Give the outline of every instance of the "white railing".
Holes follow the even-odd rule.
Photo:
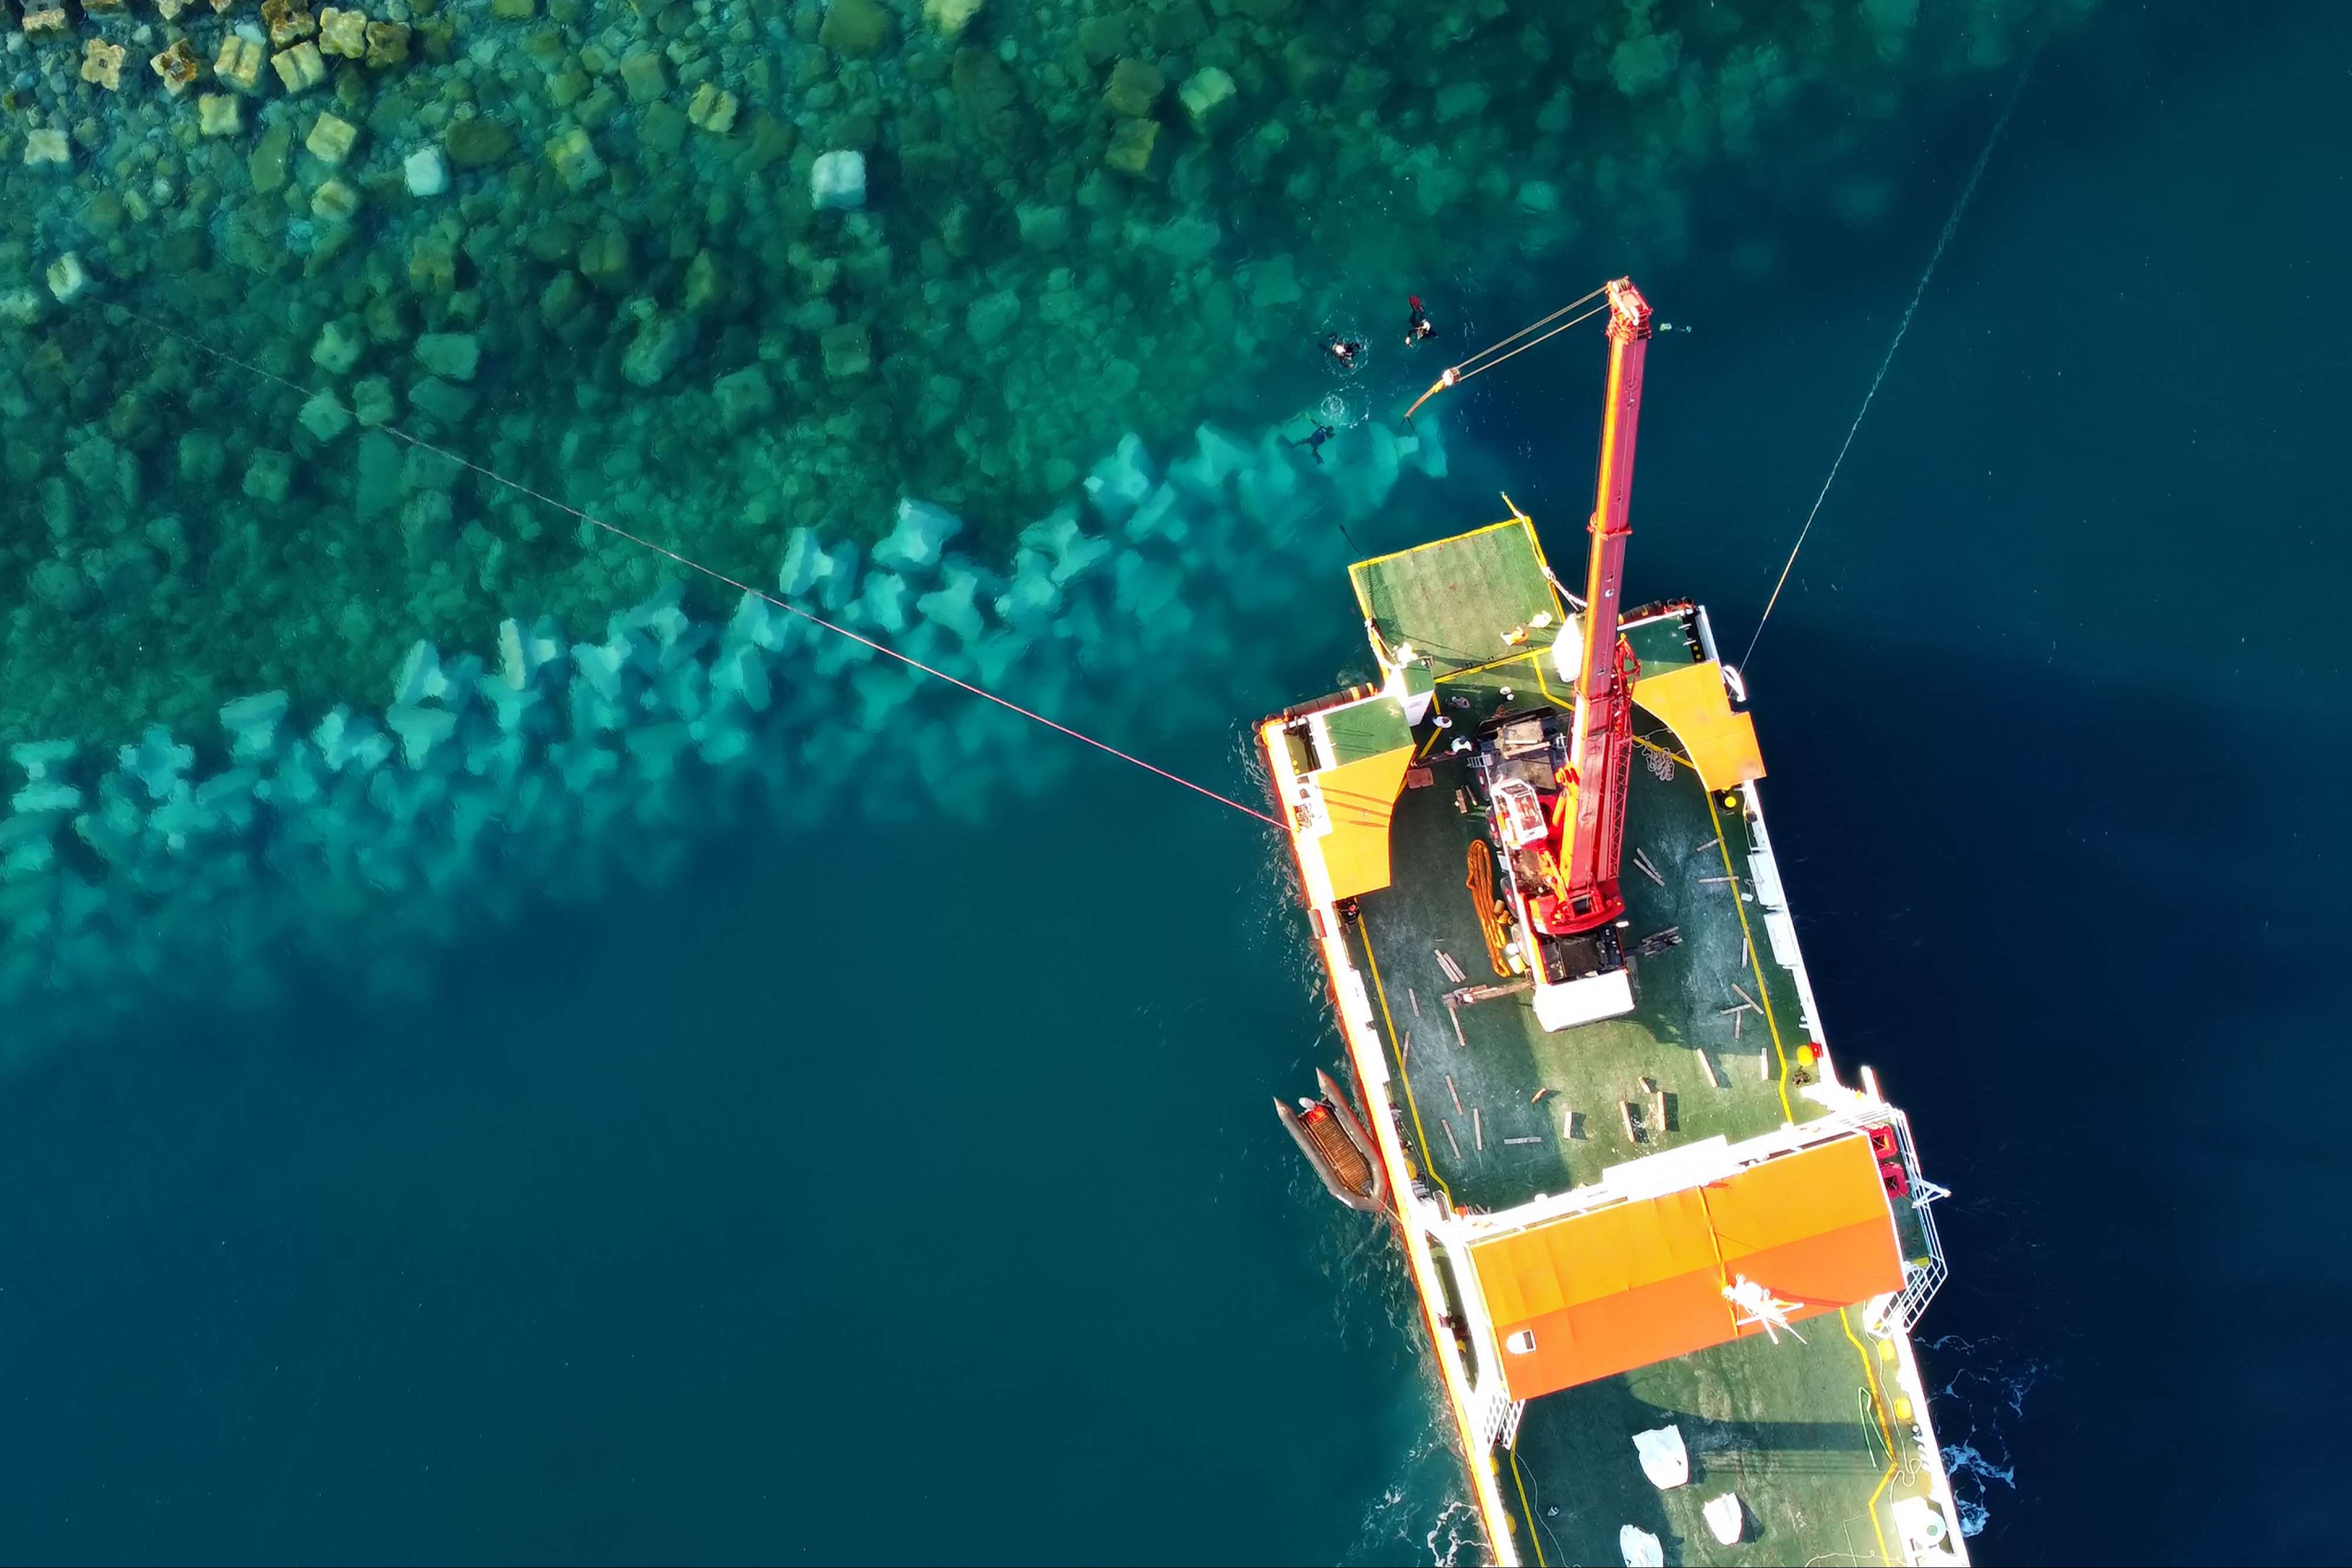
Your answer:
[[[1515,1448],[1517,1436],[1526,1409],[1527,1402],[1521,1399],[1510,1405],[1500,1437],[1500,1445],[1507,1448]]]
[[[1922,1234],[1926,1255],[1923,1260],[1906,1260],[1905,1285],[1900,1291],[1889,1297],[1865,1322],[1866,1331],[1880,1338],[1912,1329],[1948,1276],[1948,1268],[1930,1207],[1950,1192],[1921,1176],[1906,1113],[1889,1106],[1891,1123],[1895,1128],[1916,1220]],[[1870,1086],[1875,1094],[1874,1074]]]
[[[1500,1379],[1494,1378],[1483,1384],[1475,1393],[1474,1428],[1482,1452],[1491,1452],[1504,1438],[1505,1428],[1509,1427],[1515,1435],[1517,1421],[1515,1406]]]

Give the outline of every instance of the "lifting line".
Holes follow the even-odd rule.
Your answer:
[[[1948,217],[1885,356],[1783,567],[1738,667],[1744,672],[1830,489],[1916,311],[1931,277],[1952,238],[2018,102],[2039,53],[2039,42],[2029,55]]]
[[[498,484],[721,583],[1013,713],[1279,830],[1286,825],[1273,817],[849,629],[749,585],[660,544],[633,533],[387,423],[374,427],[414,447],[429,452]],[[315,395],[309,388],[120,304],[106,306],[216,359],[264,378],[305,397]]]
[[[1431,398],[1498,365],[1511,358],[1607,310],[1606,302],[1558,326],[1550,327],[1552,322],[1606,293],[1605,286],[1559,308],[1534,323],[1446,368],[1436,382],[1406,410],[1402,417],[1407,422]],[[1509,346],[1549,326],[1550,329],[1515,348]]]

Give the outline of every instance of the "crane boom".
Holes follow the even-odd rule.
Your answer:
[[[1628,278],[1607,284],[1611,356],[1586,582],[1581,671],[1578,683],[1570,757],[1575,773],[1565,784],[1576,798],[1559,862],[1562,883],[1557,930],[1565,935],[1591,929],[1620,917],[1623,905],[1619,879],[1631,750],[1632,688],[1639,666],[1619,633],[1623,564],[1645,353],[1652,332],[1650,306]]]

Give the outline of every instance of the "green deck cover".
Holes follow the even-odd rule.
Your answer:
[[[1384,696],[1331,710],[1318,716],[1329,737],[1331,755],[1328,765],[1338,767],[1413,745],[1413,738],[1401,706],[1394,699]]]
[[[1390,649],[1409,642],[1416,653],[1430,657],[1437,675],[1551,645],[1564,617],[1562,607],[1544,574],[1543,559],[1531,523],[1518,518],[1350,567],[1350,575],[1360,606]],[[1503,636],[1547,614],[1551,622],[1517,647],[1505,644]]]

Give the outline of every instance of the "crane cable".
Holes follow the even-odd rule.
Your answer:
[[[1606,293],[1606,285],[1558,308],[1535,322],[1446,368],[1433,384],[1403,413],[1406,422],[1432,397],[1486,371],[1607,310],[1606,303],[1569,320],[1515,348],[1509,346],[1549,326],[1554,321]]]
[[[374,428],[604,531],[916,670],[1275,828],[1286,828],[1276,818],[866,636],[543,493],[386,422]],[[316,395],[294,381],[217,349],[187,333],[118,303],[107,306],[220,361],[236,366],[305,397]]]

